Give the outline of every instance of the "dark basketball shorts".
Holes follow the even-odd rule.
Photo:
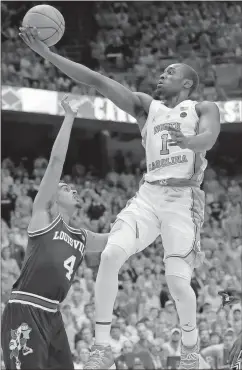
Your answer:
[[[4,363],[7,370],[14,369],[74,369],[72,357],[61,314],[57,309],[57,304],[55,310],[51,304],[44,301],[36,303],[36,297],[27,297],[31,304],[26,302],[26,297],[23,296],[23,292],[18,292],[22,294],[20,295],[13,292],[3,312],[2,319],[1,346],[2,345]]]

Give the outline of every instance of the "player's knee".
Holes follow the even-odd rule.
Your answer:
[[[192,260],[185,258],[174,256],[175,257],[170,257],[165,260],[165,273],[167,277],[170,276],[174,277],[174,279],[178,278],[182,278],[190,283],[193,271],[193,265]]]
[[[135,227],[131,227],[128,223],[120,219],[118,219],[113,226],[110,233],[108,240],[107,245],[103,253],[106,257],[104,258],[122,258],[126,260],[133,254],[136,252],[136,240]]]
[[[101,257],[101,263],[107,265],[111,265],[112,267],[117,266],[115,267],[119,270],[125,262],[129,257],[123,249],[117,245],[110,244],[108,243],[104,251],[102,252]]]
[[[193,269],[191,267],[187,262],[187,261],[182,258],[178,257],[170,257],[165,261],[166,275],[167,284],[169,288],[171,294],[174,299],[178,299],[182,297],[186,292],[190,284]]]

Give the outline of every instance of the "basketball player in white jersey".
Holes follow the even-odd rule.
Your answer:
[[[189,66],[181,63],[171,65],[160,75],[156,93],[160,93],[165,97],[165,101],[155,100],[150,96],[141,92],[135,93],[113,80],[93,71],[86,67],[66,59],[52,52],[39,40],[37,30],[28,28],[20,28],[20,35],[27,45],[75,81],[95,87],[99,92],[108,98],[120,108],[136,118],[146,152],[147,172],[136,196],[128,202],[127,206],[118,216],[112,228],[105,251],[103,251],[95,288],[96,310],[95,345],[85,369],[106,369],[115,367],[109,341],[113,307],[118,289],[118,273],[120,268],[131,255],[144,250],[161,234],[165,255],[164,261],[168,287],[175,302],[182,330],[182,349],[180,369],[198,369],[200,361],[196,320],[196,298],[190,283],[193,270],[202,260],[199,238],[200,230],[203,222],[204,204],[204,193],[200,189],[206,164],[205,153],[213,147],[220,130],[220,116],[216,103],[205,101],[200,103],[192,101],[188,98],[198,86],[199,80],[197,73]]]

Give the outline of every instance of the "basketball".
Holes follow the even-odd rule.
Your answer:
[[[45,4],[41,5],[38,5],[30,9],[26,14],[24,18],[22,23],[24,27],[28,26],[32,27],[36,27],[39,32],[39,39],[43,42],[48,46],[52,46],[56,44],[60,40],[64,33],[65,29],[65,22],[63,17],[61,13],[57,9],[52,6]]]

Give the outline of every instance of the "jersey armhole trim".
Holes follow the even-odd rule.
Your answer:
[[[197,109],[196,111],[196,106],[200,103],[197,101],[193,101],[194,105],[193,106],[193,110],[196,117],[199,122],[200,116],[198,114]]]
[[[157,110],[154,110],[153,107],[155,107],[155,104],[159,103],[163,104],[163,102],[158,100],[153,99],[150,105],[149,110],[147,117],[146,123],[145,124],[141,131],[141,135],[143,139],[144,137],[146,132],[148,121],[153,118],[155,117],[152,117],[156,114]]]
[[[65,226],[71,233],[78,234],[84,234],[87,239],[87,234],[86,230],[82,229],[83,228],[77,229],[70,226],[63,220],[62,220],[65,225]]]
[[[59,213],[58,215],[47,227],[34,231],[30,231],[29,229],[27,230],[29,237],[33,237],[41,235],[46,233],[56,226],[57,224],[61,219],[61,217]]]

